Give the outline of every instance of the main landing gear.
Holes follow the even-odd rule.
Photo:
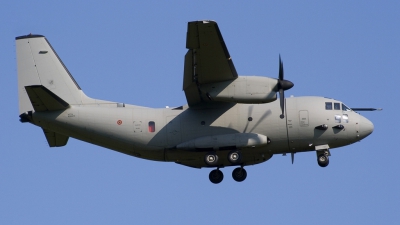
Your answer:
[[[204,159],[205,162],[208,166],[217,167],[217,169],[212,170],[209,175],[209,178],[212,183],[216,184],[220,183],[223,179],[224,175],[223,174],[219,169],[218,159],[219,159],[217,154],[213,151],[205,154]],[[238,150],[233,150],[228,153],[227,158],[230,164],[233,165],[240,165],[240,164],[242,160],[242,155],[240,151]],[[233,179],[238,182],[241,182],[245,180],[247,176],[247,171],[243,168],[243,164],[242,166],[238,167],[233,170],[232,175]]]
[[[238,182],[241,182],[245,180],[247,176],[247,174],[246,170],[242,167],[238,167],[233,170],[232,175],[233,179]],[[219,168],[212,170],[209,175],[209,178],[212,183],[216,184],[220,183],[223,179],[224,175],[223,175],[222,171],[219,170]]]
[[[212,170],[209,175],[209,178],[212,183],[216,184],[220,183],[223,179],[224,175],[223,174],[219,169],[220,168],[213,170]]]
[[[233,170],[232,175],[233,179],[238,182],[241,182],[245,180],[247,176],[247,174],[246,170],[242,167],[238,167]]]

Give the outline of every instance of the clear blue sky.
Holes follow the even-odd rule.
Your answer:
[[[132,4],[125,1],[33,1],[3,1],[0,8],[0,41],[2,49],[0,56],[1,101],[0,166],[0,224],[277,224],[397,224],[400,220],[400,159],[399,136],[400,6],[400,1],[138,1]],[[375,124],[374,134],[358,143],[331,151],[330,166],[323,168],[318,167],[314,152],[296,154],[294,166],[290,162],[290,157],[277,155],[265,163],[247,167],[248,177],[245,182],[237,183],[230,178],[231,168],[223,169],[226,179],[217,186],[208,181],[209,169],[193,169],[175,164],[146,161],[72,139],[63,148],[49,148],[41,128],[19,122],[15,52],[15,36],[31,33],[42,34],[46,36],[86,94],[91,97],[153,107],[178,106],[186,103],[182,87],[183,66],[187,21],[210,19],[217,21],[239,74],[277,77],[279,53],[284,61],[286,78],[294,82],[295,86],[286,95],[311,95],[331,97],[342,101],[351,107],[383,107],[384,111],[361,113]]]

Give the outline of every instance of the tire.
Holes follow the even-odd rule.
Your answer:
[[[206,154],[204,158],[205,163],[209,166],[216,166],[218,163],[218,155],[214,152],[210,152]]]
[[[329,165],[329,158],[328,156],[324,154],[320,154],[319,156],[318,154],[317,161],[319,166],[321,167],[325,167]]]
[[[228,160],[230,163],[236,165],[234,164],[239,164],[241,162],[242,158],[241,152],[238,150],[233,150],[228,153]]]
[[[240,167],[235,168],[232,172],[232,176],[235,181],[240,182],[244,181],[246,179],[247,175],[247,173],[245,169]]]
[[[209,179],[212,183],[216,184],[220,183],[223,179],[224,175],[223,175],[222,171],[215,169],[216,170],[212,170],[209,175]]]

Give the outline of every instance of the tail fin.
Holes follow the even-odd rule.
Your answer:
[[[82,97],[86,97],[81,90],[81,89],[50,44],[43,35],[29,35],[16,37],[16,48],[17,58],[18,80],[19,104],[20,114],[34,110],[34,106],[32,105],[29,97],[33,97],[28,95],[28,91],[38,90],[44,93],[49,93],[46,89],[53,93],[68,104],[82,104]],[[43,86],[45,88],[38,88],[39,86]]]

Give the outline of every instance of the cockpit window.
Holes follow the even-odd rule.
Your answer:
[[[328,110],[332,110],[332,102],[325,102],[325,109]]]
[[[334,103],[334,110],[340,110],[340,103]]]
[[[351,109],[343,104],[342,105],[342,110],[345,111],[351,111]]]

